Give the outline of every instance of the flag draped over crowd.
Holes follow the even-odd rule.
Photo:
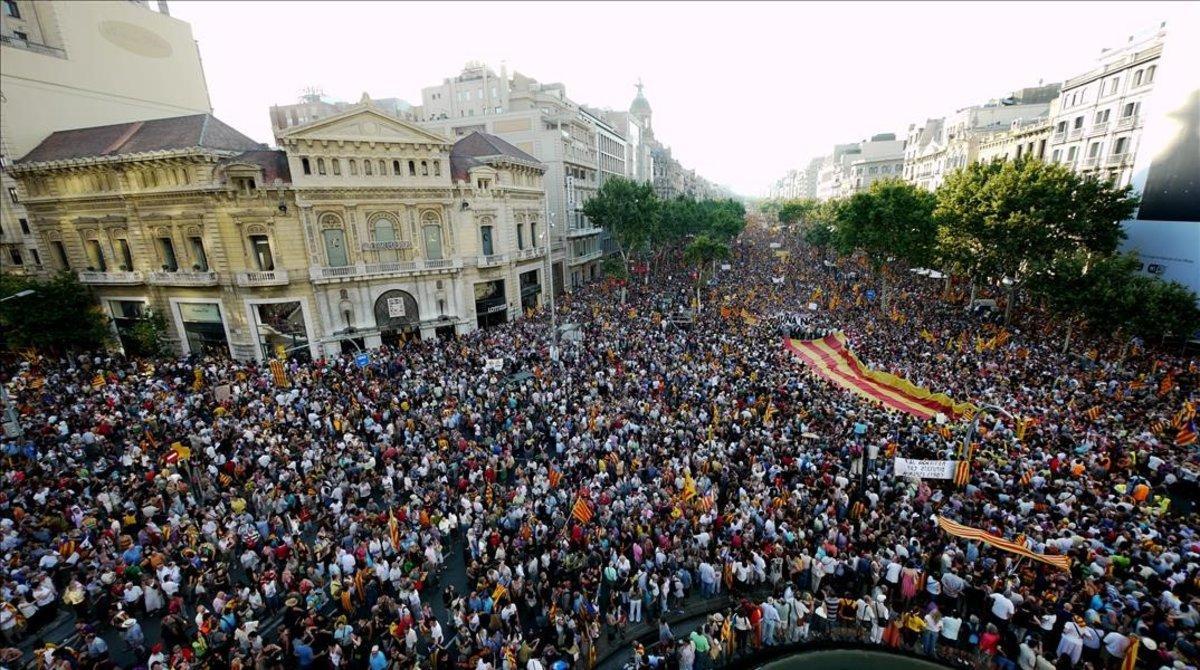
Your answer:
[[[823,379],[886,406],[927,420],[939,413],[956,416],[977,411],[970,403],[957,403],[947,395],[930,391],[895,375],[871,369],[860,361],[848,348],[843,334],[838,333],[818,339],[808,340],[786,339],[783,345]]]
[[[1010,541],[982,530],[954,522],[942,516],[938,516],[937,521],[939,526],[947,533],[956,537],[983,542],[999,549],[1042,562],[1065,571],[1070,571],[1071,559],[1066,556],[1039,554],[1016,542]]]

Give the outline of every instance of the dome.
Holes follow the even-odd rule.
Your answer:
[[[649,103],[644,96],[642,91],[643,86],[640,80],[637,84],[637,94],[632,102],[629,110],[632,114],[644,117],[650,116],[651,112],[651,108]]]

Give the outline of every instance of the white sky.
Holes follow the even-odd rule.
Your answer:
[[[563,82],[572,101],[625,110],[635,94],[634,84],[640,76],[654,112],[654,131],[684,165],[745,195],[759,195],[784,172],[830,150],[834,143],[857,141],[879,132],[894,132],[902,139],[909,123],[996,98],[1020,87],[1061,80],[1089,69],[1103,47],[1119,46],[1131,33],[1180,15],[1191,3],[1153,2],[924,2],[920,3],[528,2],[524,3],[232,2],[170,0],[171,14],[191,23],[200,47],[215,115],[257,140],[272,143],[268,106],[294,102],[303,88],[317,85],[333,98],[356,102],[365,90],[374,98],[398,97],[420,105],[420,89],[458,74],[467,60],[483,60],[498,72],[501,62],[542,82]]]

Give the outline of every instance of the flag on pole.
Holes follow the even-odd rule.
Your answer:
[[[956,466],[954,481],[955,485],[961,487],[966,486],[970,478],[970,465],[969,460],[964,459],[959,461]]]
[[[562,478],[562,473],[552,467],[551,467],[548,474],[548,477],[551,488],[556,488],[560,482]]]
[[[1198,435],[1196,427],[1194,423],[1190,423],[1178,431],[1174,442],[1175,446],[1189,446],[1196,443],[1198,439]]]
[[[507,588],[504,585],[498,584],[497,585],[493,592],[491,597],[494,602],[499,602],[500,599],[507,596],[508,592]]]
[[[590,506],[584,498],[578,497],[574,505],[572,511],[572,516],[582,524],[586,524],[590,522],[594,515]]]
[[[697,496],[696,482],[694,480],[690,475],[685,475],[683,490],[681,496],[682,500],[686,502]]]
[[[1120,670],[1134,670],[1137,666],[1137,662],[1140,645],[1140,637],[1131,634],[1130,638],[1131,642],[1121,663]]]
[[[290,384],[283,362],[279,360],[271,360],[268,365],[271,371],[274,383],[280,387],[288,387]]]
[[[94,390],[99,390],[105,386],[106,382],[104,377],[101,373],[97,373],[92,380],[92,386]]]

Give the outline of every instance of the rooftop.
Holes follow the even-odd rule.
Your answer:
[[[226,152],[245,152],[265,149],[265,146],[247,137],[210,114],[190,115],[68,130],[54,132],[16,163],[21,164],[106,157],[190,149],[198,149]]]

